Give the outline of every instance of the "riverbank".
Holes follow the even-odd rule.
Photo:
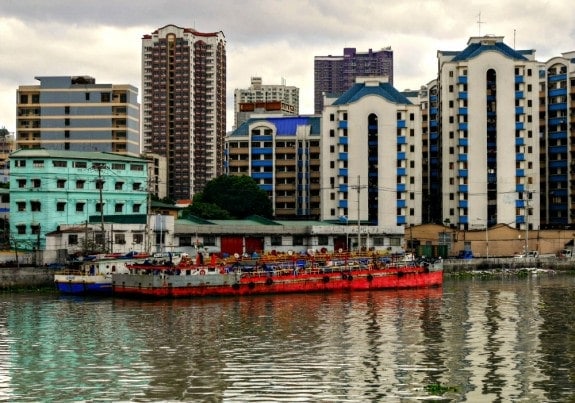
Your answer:
[[[54,273],[54,269],[43,267],[24,266],[19,268],[15,267],[0,267],[0,290],[4,291],[9,290],[21,290],[40,289],[52,287],[54,283],[53,279]]]

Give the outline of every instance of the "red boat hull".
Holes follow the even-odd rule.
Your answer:
[[[324,273],[319,271],[296,274],[272,275],[260,272],[255,274],[245,273],[218,273],[199,275],[133,274],[119,274],[113,276],[113,291],[116,296],[133,296],[163,298],[181,298],[215,296],[233,296],[267,294],[356,291],[437,287],[443,284],[443,270],[430,271],[427,267],[409,267],[369,270],[347,270]]]

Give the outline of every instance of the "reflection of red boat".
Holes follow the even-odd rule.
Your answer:
[[[427,262],[400,261],[396,262],[380,261],[370,257],[361,257],[351,258],[346,256],[344,260],[324,260],[312,259],[308,260],[294,259],[283,261],[264,260],[248,264],[241,262],[217,266],[199,266],[189,259],[184,259],[174,266],[169,262],[160,265],[146,264],[128,265],[129,273],[121,273],[113,274],[113,291],[116,296],[124,295],[154,297],[189,297],[239,295],[274,294],[305,292],[324,292],[366,290],[423,288],[443,285],[443,261]]]

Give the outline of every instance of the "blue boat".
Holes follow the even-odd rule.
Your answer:
[[[133,264],[134,260],[122,259],[103,259],[101,260],[85,261],[71,266],[61,271],[57,272],[54,276],[54,282],[58,291],[64,294],[73,295],[111,295],[113,291],[112,286],[112,274],[129,273],[126,264]]]

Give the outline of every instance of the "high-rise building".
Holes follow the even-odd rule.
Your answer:
[[[154,153],[167,158],[167,195],[174,199],[187,199],[203,189],[207,182],[223,173],[224,161],[224,142],[226,127],[226,42],[223,32],[203,33],[190,28],[181,28],[174,25],[167,25],[142,38],[142,66],[143,148],[146,153]]]
[[[385,241],[384,238],[394,233],[397,239],[404,233],[404,225],[421,224],[421,168],[420,157],[422,153],[421,128],[421,114],[419,105],[412,103],[382,77],[360,77],[355,85],[330,105],[326,105],[322,116],[321,157],[321,216],[323,220],[334,220],[343,219],[357,229],[355,233],[361,240],[347,248],[365,247],[369,248]],[[365,227],[360,232],[359,226]]]
[[[53,150],[88,151],[112,152],[140,156],[140,134],[139,105],[137,101],[138,92],[136,88],[130,85],[96,84],[96,80],[89,76],[60,76],[56,77],[35,77],[40,81],[40,85],[28,85],[18,86],[17,97],[16,149],[43,148]]]
[[[539,93],[540,97],[540,127],[539,131],[541,148],[541,227],[564,229],[566,225],[575,223],[575,156],[574,148],[575,140],[575,51],[564,52],[561,56],[552,58],[542,65],[539,73],[540,81]]]
[[[292,86],[287,86],[282,78],[282,84],[276,85],[263,85],[261,77],[252,77],[250,87],[246,89],[235,89],[234,94],[234,107],[235,117],[234,128],[237,128],[253,114],[299,115],[299,88]]]
[[[338,96],[353,86],[357,77],[362,76],[387,76],[390,84],[393,85],[393,52],[389,46],[378,51],[356,52],[356,48],[344,48],[343,56],[316,56],[314,59],[314,110],[316,114],[321,114],[324,106],[323,98],[324,94]]]
[[[431,200],[431,204],[442,203],[442,222],[463,230],[485,228],[501,222],[522,229],[538,228],[539,223],[540,165],[539,113],[539,80],[540,63],[535,60],[534,50],[514,50],[503,42],[503,36],[470,37],[466,48],[461,51],[438,51],[439,74],[438,78],[439,112],[437,116],[441,139],[436,145],[440,146],[441,164],[441,175],[429,177],[441,190],[434,194],[442,200]]]

